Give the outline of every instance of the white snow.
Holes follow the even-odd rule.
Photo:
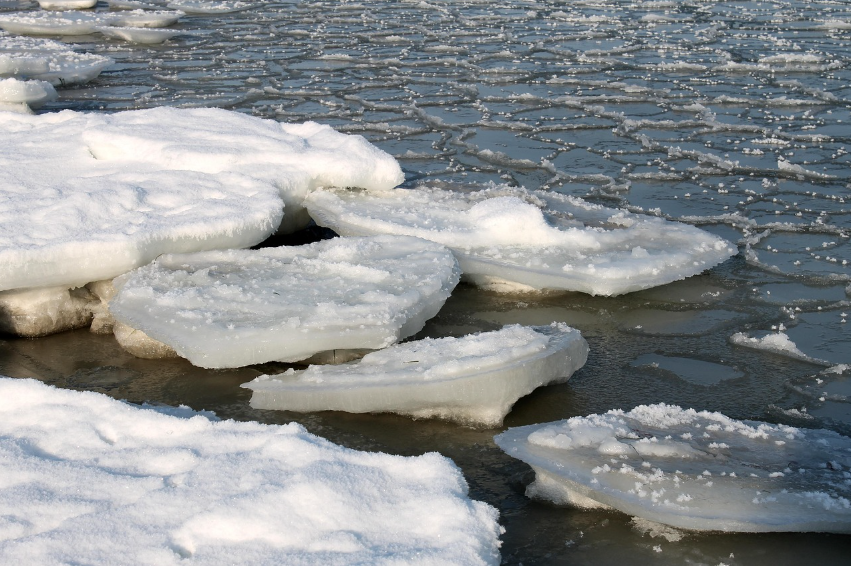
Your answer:
[[[57,94],[54,88],[49,82],[36,80],[28,80],[24,81],[13,78],[7,78],[5,79],[0,79],[0,109],[7,105],[19,105],[34,109],[48,102],[56,100]]]
[[[86,9],[94,7],[97,3],[97,0],[37,0],[40,7],[47,10],[69,10]]]
[[[695,227],[591,204],[577,198],[546,191],[531,192],[510,187],[494,187],[477,192],[461,192],[426,188],[377,192],[314,191],[304,202],[316,223],[332,228],[341,235],[365,235],[383,233],[405,234],[435,241],[450,247],[456,254],[466,279],[483,286],[512,290],[553,289],[585,292],[595,295],[616,295],[664,284],[699,273],[735,254],[735,248],[725,241]]]
[[[87,35],[95,32],[95,26],[108,24],[108,16],[100,13],[90,12],[25,12],[0,14],[0,28],[11,33],[27,35]]]
[[[169,346],[197,366],[212,368],[235,367],[271,361],[298,361],[327,350],[358,348],[380,349],[419,331],[439,310],[459,280],[460,270],[451,252],[442,246],[415,238],[389,236],[366,238],[339,238],[302,246],[167,255],[114,281],[118,292],[108,307],[117,320]]]
[[[716,413],[660,404],[638,407],[628,412],[613,410],[608,413],[510,429],[494,439],[507,454],[528,463],[536,471],[536,481],[527,488],[527,495],[580,506],[611,508],[656,522],[686,529],[753,532],[794,531],[851,532],[851,439],[827,430],[806,430],[754,421],[738,421]]]
[[[831,363],[813,358],[802,352],[783,330],[767,334],[759,338],[749,336],[745,333],[741,332],[734,333],[729,339],[732,344],[755,349],[767,351],[786,356],[823,365],[829,365]]]
[[[468,497],[468,487],[459,469],[448,459],[435,453],[412,457],[360,452],[338,446],[311,434],[298,424],[277,425],[215,420],[187,409],[136,407],[96,393],[60,390],[32,380],[0,378],[0,562],[7,564],[213,565],[330,564],[499,564],[497,510]]]
[[[86,83],[96,77],[106,68],[113,64],[113,59],[100,55],[76,53],[69,46],[49,39],[12,36],[0,31],[0,77],[39,80],[50,82],[54,86]],[[6,28],[6,16],[0,15],[0,27]]]
[[[149,262],[162,253],[247,247],[263,241],[280,225],[284,199],[296,209],[301,196],[317,185],[390,187],[402,178],[396,161],[358,136],[348,136],[314,123],[287,125],[222,110],[160,108],[103,115],[66,112],[36,116],[0,113],[0,170],[4,171],[0,187],[0,290],[37,287],[79,286],[92,281],[109,279]],[[295,210],[290,226],[299,221]]]
[[[190,14],[219,14],[237,12],[253,8],[257,3],[235,0],[223,0],[219,1],[201,0],[173,0],[166,5],[170,8],[178,9]]]
[[[283,374],[261,377],[242,386],[253,390],[251,405],[256,408],[300,411],[337,410],[352,412],[391,412],[425,418],[435,417],[471,425],[498,426],[517,400],[542,385],[564,382],[587,361],[588,346],[578,331],[563,324],[555,324],[547,327],[508,326],[498,331],[486,332],[455,338],[424,339],[395,345],[367,355],[357,362],[338,365],[313,365],[302,371],[289,370]]]

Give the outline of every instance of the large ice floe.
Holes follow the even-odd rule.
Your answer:
[[[0,112],[0,168],[3,172],[0,189],[0,291],[24,290],[34,306],[47,297],[36,300],[28,290],[42,287],[52,300],[57,287],[67,289],[114,277],[153,260],[160,254],[247,247],[257,244],[279,229],[286,202],[287,228],[294,228],[307,219],[300,201],[315,186],[328,185],[388,188],[403,179],[395,160],[358,136],[348,136],[314,123],[289,125],[222,110],[161,108],[104,115],[66,112],[34,116]],[[19,316],[23,313],[26,301],[16,301]]]
[[[596,295],[616,295],[664,284],[696,274],[730,257],[736,250],[727,242],[696,227],[591,204],[580,199],[552,192],[503,187],[493,187],[482,191],[464,192],[428,188],[374,192],[314,191],[304,202],[316,222],[346,236],[390,233],[416,236],[444,244],[455,252],[466,279],[479,285],[502,290],[540,290],[545,289],[579,291]]]
[[[283,374],[261,377],[242,386],[253,390],[251,405],[256,408],[301,411],[336,410],[352,412],[392,412],[424,418],[435,417],[478,426],[498,426],[517,400],[542,385],[564,382],[586,362],[589,347],[578,331],[563,324],[543,327],[508,326],[498,331],[486,332],[455,338],[424,339],[395,345],[367,355],[357,362],[337,365],[312,365],[304,371],[289,370]]]
[[[7,564],[63,564],[76,563],[121,565],[234,564],[499,564],[499,527],[495,508],[469,498],[465,479],[453,462],[436,453],[405,457],[346,449],[311,434],[298,424],[267,425],[251,422],[219,421],[184,408],[138,407],[98,394],[57,389],[32,380],[0,378],[0,562]]]
[[[717,413],[660,405],[640,406],[628,412],[613,410],[608,413],[510,429],[494,439],[506,453],[527,463],[535,470],[536,479],[527,489],[527,495],[586,508],[612,508],[639,517],[685,529],[753,532],[788,531],[851,532],[851,439],[828,430],[806,430],[754,421],[738,421]]]
[[[25,12],[0,14],[0,28],[12,33],[27,35],[84,35],[96,33],[99,27],[110,26],[145,28],[162,28],[176,24],[185,13],[177,10],[141,10],[112,12]]]
[[[118,292],[108,306],[117,321],[165,344],[196,365],[209,368],[237,367],[271,361],[298,361],[324,351],[340,349],[379,349],[419,331],[428,319],[436,315],[459,280],[460,272],[453,254],[443,246],[416,238],[389,236],[363,238],[340,238],[299,246],[160,256],[156,261],[115,280]],[[136,354],[136,336],[115,334],[124,347]]]
[[[11,36],[0,31],[0,78],[14,78],[22,80],[34,80],[47,81],[54,86],[80,84],[91,81],[114,62],[111,58],[99,55],[74,52],[68,45],[49,39]],[[4,21],[0,18],[0,28]]]

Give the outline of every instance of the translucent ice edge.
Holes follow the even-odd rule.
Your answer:
[[[629,412],[614,410],[608,413],[510,429],[494,438],[497,444],[508,454],[530,464],[538,475],[526,494],[580,507],[612,508],[642,518],[684,529],[757,532],[796,531],[851,532],[851,439],[827,430],[806,430],[754,421],[740,421],[715,413],[661,404],[637,407]]]
[[[469,499],[467,483],[454,463],[434,452],[413,458],[361,452],[338,446],[309,433],[298,424],[277,425],[213,420],[191,411],[136,407],[96,393],[56,389],[33,380],[0,377],[0,505],[4,509],[0,561],[6,564],[67,563],[155,565],[200,564],[383,564],[391,555],[396,562],[418,564],[498,564],[500,527],[494,507]]]
[[[578,330],[555,323],[547,327],[508,326],[499,331],[485,332],[457,338],[424,339],[391,346],[381,351],[370,353],[357,362],[332,366],[313,365],[302,371],[291,371],[273,376],[262,376],[242,386],[253,390],[251,405],[256,408],[299,411],[338,410],[357,413],[370,412],[391,412],[423,418],[435,417],[475,426],[498,426],[517,400],[540,386],[566,381],[587,359],[588,347]]]
[[[513,285],[528,289],[580,291],[595,295],[617,295],[668,283],[702,272],[736,253],[736,249],[726,241],[692,226],[590,204],[580,199],[552,192],[496,186],[486,190],[468,193],[426,188],[368,193],[316,190],[305,199],[305,205],[317,224],[329,227],[342,235],[401,234],[419,237],[444,244],[455,252],[466,280],[501,290]]]
[[[340,238],[299,246],[161,256],[158,260],[115,280],[118,294],[110,303],[110,310],[118,321],[172,348],[197,366],[212,368],[235,367],[271,361],[298,361],[327,350],[385,347],[420,330],[428,319],[436,315],[458,282],[460,272],[453,254],[443,246],[417,238],[390,236],[363,238]]]

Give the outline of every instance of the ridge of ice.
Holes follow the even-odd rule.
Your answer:
[[[507,326],[497,331],[483,332],[458,338],[423,339],[390,346],[385,349],[367,354],[360,361],[338,365],[313,365],[302,371],[292,371],[272,376],[262,376],[241,386],[253,390],[251,405],[256,408],[299,411],[338,410],[350,412],[391,412],[425,418],[435,417],[476,426],[498,426],[517,400],[540,386],[564,382],[586,362],[588,345],[578,331],[563,324],[554,323],[545,327]]]
[[[851,532],[851,439],[828,430],[807,430],[755,421],[739,421],[718,413],[658,404],[568,419],[563,421],[513,428],[495,437],[496,443],[508,454],[531,465],[536,473],[536,481],[527,488],[527,495],[580,506],[611,508],[649,520],[683,529],[755,532],[790,531]]]
[[[41,564],[78,563],[119,565],[240,564],[382,564],[390,562],[421,564],[498,565],[500,528],[496,508],[469,498],[467,483],[458,468],[448,459],[434,452],[412,457],[362,452],[342,447],[309,433],[299,424],[273,425],[212,419],[189,410],[133,406],[100,394],[57,389],[33,380],[0,378],[0,506],[3,510],[0,561],[6,564]]]
[[[297,361],[326,350],[385,347],[420,330],[427,320],[437,313],[457,283],[460,273],[456,260],[447,248],[424,240],[394,235],[363,238],[338,238],[301,246],[164,255],[154,262],[114,280],[118,293],[108,307],[117,320],[173,348],[176,352],[198,366],[211,368],[234,367],[271,361]]]
[[[431,240],[448,246],[456,253],[465,278],[479,285],[515,289],[552,289],[580,291],[596,295],[616,295],[664,284],[696,274],[726,259],[736,250],[726,241],[692,226],[591,204],[581,199],[556,193],[497,186],[485,190],[465,193],[454,191],[424,188],[364,193],[326,189],[313,191],[304,202],[314,220],[342,235],[403,234]]]
[[[284,203],[290,229],[304,221],[299,213],[301,197],[317,184],[387,188],[401,181],[402,173],[394,159],[359,137],[346,135],[315,123],[283,124],[223,110],[161,108],[106,114],[64,112],[35,116],[0,113],[0,126],[5,134],[0,141],[0,199],[6,203],[0,210],[0,290],[60,286],[72,287],[115,277],[166,253],[247,247],[261,242],[280,227]]]

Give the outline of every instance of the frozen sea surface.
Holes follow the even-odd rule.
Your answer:
[[[576,294],[500,296],[462,285],[417,337],[458,336],[517,323],[539,325],[560,321],[580,329],[590,348],[589,361],[565,384],[543,388],[517,402],[504,423],[512,427],[659,403],[721,412],[731,417],[851,433],[849,370],[836,370],[782,353],[730,343],[736,333],[756,339],[782,331],[805,356],[839,366],[851,358],[848,288],[851,258],[848,186],[851,181],[851,48],[848,3],[829,1],[556,2],[547,0],[503,3],[451,0],[444,2],[269,2],[241,12],[187,15],[174,27],[198,34],[174,37],[161,45],[128,45],[95,35],[63,37],[77,50],[111,57],[116,63],[87,85],[57,90],[60,97],[39,112],[62,109],[114,111],[157,106],[218,106],[285,122],[312,120],[363,136],[399,159],[409,186],[481,189],[493,183],[554,190],[602,204],[691,223],[739,245],[739,255],[704,274],[658,288],[607,298]],[[133,401],[156,401],[214,410],[221,416],[281,423],[294,420],[341,445],[408,455],[436,450],[455,459],[469,481],[472,497],[497,505],[506,531],[500,551],[506,564],[692,563],[742,565],[790,563],[845,564],[849,537],[813,534],[673,534],[610,512],[566,510],[526,499],[530,467],[503,454],[485,433],[442,422],[416,421],[392,415],[302,414],[251,409],[243,382],[290,368],[286,363],[208,372],[180,360],[139,360],[123,352],[111,337],[77,331],[35,340],[7,339],[0,344],[0,374],[37,377],[64,387],[98,390]],[[33,3],[0,4],[1,12],[36,11]],[[716,364],[725,379],[712,384],[706,364]]]

